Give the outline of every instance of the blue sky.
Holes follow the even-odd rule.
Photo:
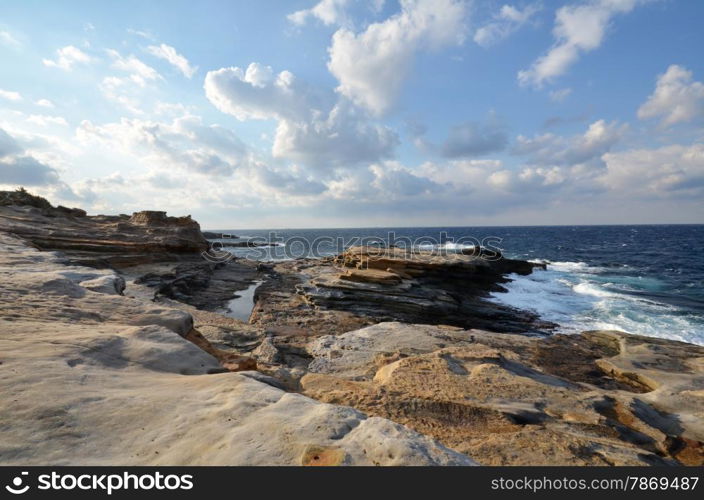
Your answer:
[[[191,213],[206,227],[224,228],[570,224],[704,222],[704,59],[703,2],[683,0],[597,0],[555,1],[431,0],[214,1],[52,2],[23,0],[2,2],[0,19],[0,189],[23,185],[57,203],[87,208],[90,213],[125,213],[142,209],[163,209],[175,214]]]

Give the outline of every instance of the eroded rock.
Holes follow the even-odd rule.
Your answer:
[[[309,351],[314,357],[300,383],[302,392],[323,401],[353,406],[367,413],[402,423],[486,464],[535,465],[638,465],[671,464],[702,465],[702,456],[704,397],[696,395],[704,383],[704,372],[701,361],[704,348],[671,341],[634,336],[619,332],[587,332],[581,335],[538,338],[435,326],[384,323],[336,336],[320,337],[310,342]],[[575,363],[575,371],[567,376],[563,363]],[[559,362],[549,349],[558,347],[564,358]],[[571,359],[565,344],[575,343]]]
[[[0,390],[4,398],[0,410],[0,464],[9,465],[298,465],[315,460],[314,450],[329,463],[352,465],[473,465],[471,459],[405,427],[382,418],[368,418],[358,410],[319,402],[302,395],[284,392],[265,377],[250,376],[252,372],[232,373],[222,369],[230,362],[238,371],[257,367],[252,359],[217,350],[194,328],[190,313],[130,297],[90,289],[97,282],[108,282],[112,272],[65,265],[59,256],[31,248],[20,240],[0,233]]]
[[[2,191],[0,195],[0,230],[20,236],[42,249],[61,250],[74,262],[96,267],[133,265],[137,263],[174,260],[185,254],[198,254],[208,249],[208,243],[201,233],[199,224],[189,217],[167,217],[165,212],[137,212],[130,217],[126,215],[110,216],[103,215],[86,216],[85,212],[63,207],[56,208],[44,199],[26,193]]]

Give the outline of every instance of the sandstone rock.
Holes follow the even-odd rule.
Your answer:
[[[369,418],[353,409],[323,403],[273,387],[268,378],[251,376],[251,372],[223,373],[222,363],[199,345],[218,353],[195,329],[184,332],[192,322],[187,312],[153,305],[131,297],[97,292],[80,284],[108,281],[112,273],[78,266],[65,266],[57,255],[28,247],[20,240],[0,233],[0,391],[4,398],[0,410],[0,465],[298,465],[322,457],[329,463],[356,465],[472,465],[470,459],[402,426],[380,418]],[[229,358],[241,370],[254,360]]]
[[[314,357],[300,383],[302,392],[322,401],[353,406],[367,413],[402,423],[486,464],[535,465],[637,465],[670,464],[700,465],[704,463],[702,451],[704,398],[693,396],[704,385],[703,348],[672,341],[634,336],[619,332],[587,332],[581,335],[538,338],[479,331],[397,323],[384,323],[336,336],[324,336],[311,341],[309,351]]]
[[[340,279],[365,283],[396,284],[402,283],[402,276],[391,271],[385,271],[373,269],[363,269],[361,270],[348,270],[340,276]]]
[[[274,345],[270,336],[266,336],[261,343],[252,353],[257,359],[264,363],[271,364],[275,364],[281,362],[281,356],[276,346]]]
[[[20,192],[0,192],[0,230],[21,236],[40,248],[62,250],[75,262],[84,263],[98,267],[113,266],[175,259],[184,254],[198,254],[208,249],[208,243],[202,235],[198,223],[188,217],[167,217],[165,212],[138,212],[130,216],[86,216],[84,212],[77,209],[55,208],[44,199]]]
[[[503,306],[487,300],[491,292],[502,291],[510,273],[527,274],[539,266],[528,262],[503,259],[494,261],[460,253],[441,255],[431,252],[409,252],[396,248],[385,249],[359,247],[350,249],[334,259],[277,263],[274,269],[257,291],[257,304],[250,319],[253,324],[299,324],[302,320],[316,332],[339,333],[346,331],[351,318],[355,318],[359,326],[386,321],[401,321],[409,323],[448,324],[465,328],[479,328],[505,332],[525,333],[529,332],[542,333],[549,332],[555,325],[540,321],[536,314]],[[339,324],[330,331],[330,324],[336,320]],[[295,309],[296,315],[287,314]]]
[[[95,292],[101,293],[121,295],[124,291],[126,286],[124,278],[117,275],[109,275],[107,276],[101,276],[101,277],[83,281],[79,283],[82,287]]]

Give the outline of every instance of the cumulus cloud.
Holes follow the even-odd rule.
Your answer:
[[[258,163],[251,170],[251,172],[258,183],[267,187],[272,188],[278,192],[298,196],[304,196],[319,195],[327,189],[325,184],[315,179],[315,177],[299,170],[294,167],[293,169],[274,169],[264,164]]]
[[[165,60],[175,67],[180,70],[182,74],[188,78],[191,78],[197,72],[197,67],[191,65],[186,57],[178,53],[174,47],[161,43],[163,44],[149,46],[147,49],[148,52],[158,58]]]
[[[370,123],[348,104],[339,103],[327,114],[314,114],[308,121],[299,121],[281,120],[277,127],[272,153],[275,157],[288,158],[315,167],[343,167],[354,164],[372,161],[391,156],[393,150],[399,141],[396,133],[386,127]]]
[[[0,89],[0,98],[2,98],[8,100],[17,102],[23,100],[22,96],[19,92]]]
[[[282,71],[275,76],[272,67],[253,62],[244,70],[238,67],[223,68],[207,73],[204,86],[207,98],[222,112],[235,116],[238,120],[257,119],[296,119],[308,115],[312,109],[320,109],[320,104],[315,101],[309,89],[295,78],[290,71]]]
[[[60,179],[56,170],[38,161],[29,155],[8,160],[4,159],[0,159],[0,184],[24,186],[44,186],[58,183]]]
[[[75,65],[80,64],[87,64],[93,61],[93,58],[78,48],[72,45],[69,45],[57,50],[57,57],[55,60],[49,59],[43,59],[42,61],[45,66],[50,67],[56,67],[67,71],[72,70]]]
[[[44,186],[54,184],[58,184],[60,180],[58,172],[54,168],[39,161],[35,158],[29,155],[23,146],[19,144],[17,140],[5,131],[4,129],[0,128],[0,183],[5,185]]]
[[[176,166],[189,171],[211,176],[229,176],[240,166],[247,161],[247,148],[236,135],[229,130],[216,125],[204,125],[199,117],[188,115],[176,119],[169,123],[144,120],[123,118],[118,122],[96,125],[89,121],[83,121],[77,129],[77,138],[85,144],[96,141],[123,153],[128,153],[151,164],[169,169]]]
[[[527,5],[522,9],[509,5],[503,5],[499,12],[493,16],[493,20],[477,29],[473,38],[476,43],[484,47],[493,45],[506,38],[526,24],[543,8],[539,2]]]
[[[700,200],[704,194],[704,144],[694,144],[690,146],[680,145],[667,146],[656,149],[641,149],[605,154],[604,159],[607,170],[599,179],[605,186],[624,193],[632,193],[648,196],[689,196]]]
[[[285,71],[275,74],[271,67],[252,62],[245,71],[240,68],[225,68],[207,73],[205,81],[206,96],[221,111],[232,115],[240,120],[255,119],[274,119],[278,121],[272,152],[275,157],[292,159],[316,168],[331,167],[342,167],[365,161],[373,161],[390,156],[398,141],[397,135],[391,129],[370,122],[364,113],[345,101],[334,102],[333,96],[322,95],[296,79],[292,73]]]
[[[318,3],[309,9],[304,9],[291,13],[286,17],[289,21],[298,26],[303,26],[311,18],[316,18],[327,26],[330,25],[341,25],[349,23],[346,13],[346,9],[351,0],[322,0]]]
[[[544,83],[552,81],[566,72],[569,67],[577,61],[581,54],[597,49],[602,43],[612,20],[617,14],[625,14],[631,11],[638,5],[648,2],[650,0],[587,0],[559,8],[556,13],[553,34],[555,41],[554,45],[547,53],[536,60],[529,69],[520,71],[518,75],[519,82],[523,85],[532,85],[540,88]]]
[[[328,69],[339,81],[338,92],[377,115],[381,115],[392,106],[407,76],[417,51],[426,49],[431,50],[462,43],[466,29],[464,22],[467,10],[466,2],[459,0],[400,0],[401,11],[381,22],[370,24],[363,32],[355,33],[348,29],[340,29],[334,34],[329,51]]]
[[[704,84],[698,81],[694,81],[692,72],[679,65],[671,65],[666,72],[658,77],[655,90],[638,110],[639,119],[661,118],[661,125],[665,127],[704,118]]]
[[[519,136],[511,152],[516,155],[526,156],[531,164],[544,166],[565,165],[570,166],[595,161],[600,161],[600,157],[607,152],[620,141],[628,129],[627,125],[622,125],[616,122],[609,123],[604,120],[598,120],[590,125],[585,133],[566,138],[550,133],[529,138],[524,136]]]
[[[443,187],[430,179],[426,177],[417,175],[397,162],[388,161],[383,164],[375,164],[370,166],[369,169],[374,175],[374,179],[371,184],[375,188],[379,190],[384,196],[399,197],[417,196],[423,194],[442,191]]]

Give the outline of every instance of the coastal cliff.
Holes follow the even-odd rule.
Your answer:
[[[574,335],[549,335],[554,326],[530,313],[492,304],[485,298],[508,281],[507,274],[541,272],[533,263],[459,254],[408,253],[400,249],[353,248],[334,258],[265,264],[244,261],[206,262],[199,254],[208,247],[197,223],[188,217],[168,217],[162,212],[138,212],[131,216],[88,216],[79,209],[56,208],[41,198],[15,193],[0,193],[0,389],[8,397],[0,412],[0,463],[21,465],[114,464],[137,465],[468,465],[477,464],[578,465],[699,465],[704,464],[704,347],[610,331],[595,331]],[[260,281],[249,322],[228,316],[226,304],[253,283]]]
[[[107,216],[103,215],[89,216],[81,209],[52,206],[48,201],[23,191],[1,191],[0,196],[0,231],[16,235],[30,242],[38,248],[48,250],[61,250],[74,261],[93,266],[122,265],[177,259],[179,255],[208,250],[208,243],[201,233],[199,224],[190,217],[167,217],[165,212],[155,211],[143,211],[128,215]]]

